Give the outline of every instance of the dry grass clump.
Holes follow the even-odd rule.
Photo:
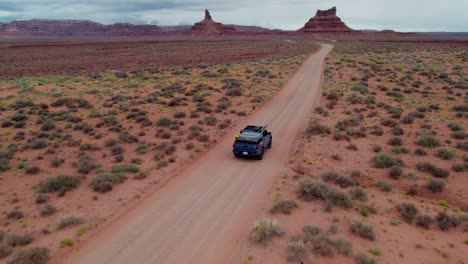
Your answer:
[[[64,193],[75,188],[80,184],[81,180],[81,178],[76,176],[64,175],[58,175],[60,176],[53,177],[43,181],[38,184],[38,189],[37,189],[39,193],[44,193],[57,192]]]
[[[403,164],[403,162],[401,159],[391,156],[391,155],[384,152],[380,152],[372,159],[374,167],[379,168],[389,168],[393,166],[399,166]]]
[[[124,182],[127,178],[124,173],[103,173],[98,175],[92,180],[90,184],[94,191],[102,193],[104,193],[112,190],[114,185]]]
[[[352,199],[350,194],[342,191],[332,186],[327,184],[320,180],[316,180],[307,178],[301,181],[299,185],[298,193],[301,198],[306,201],[310,201],[318,199],[324,200],[326,203],[326,208],[330,209],[334,206],[340,206],[338,207],[348,208],[352,207],[353,203]]]
[[[31,248],[18,250],[9,263],[10,264],[45,264],[49,263],[50,256],[49,249],[44,247],[33,247]]]
[[[287,214],[289,215],[293,209],[298,207],[297,203],[293,200],[283,200],[276,202],[270,209],[270,213],[274,214],[278,213]]]
[[[419,212],[419,211],[414,204],[410,203],[401,203],[396,206],[396,208],[406,222],[411,223],[415,217],[416,217]]]
[[[82,216],[76,215],[70,215],[60,219],[57,225],[57,229],[63,229],[68,227],[80,225],[84,223],[85,221],[85,220]]]
[[[357,235],[363,238],[373,241],[375,240],[375,234],[373,230],[373,227],[369,225],[367,225],[359,221],[355,221],[355,222],[351,224],[350,229],[351,233],[355,235]]]
[[[280,236],[284,234],[284,231],[274,222],[270,220],[261,220],[257,222],[256,222],[250,234],[250,240],[258,244],[265,245],[266,245],[269,240],[276,236]]]

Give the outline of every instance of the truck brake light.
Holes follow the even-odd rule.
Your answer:
[[[259,146],[256,146],[256,151],[259,151]]]

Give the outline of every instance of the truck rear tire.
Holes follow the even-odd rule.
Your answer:
[[[264,152],[263,150],[262,153],[259,155],[257,157],[258,160],[263,160]]]
[[[272,145],[272,140],[271,140],[268,145],[268,149],[271,149]]]

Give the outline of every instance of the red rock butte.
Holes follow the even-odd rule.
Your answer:
[[[326,10],[317,10],[317,14],[307,22],[304,27],[298,30],[299,32],[314,33],[319,32],[317,33],[328,32],[352,32],[353,30],[346,25],[336,14],[337,10],[335,6],[333,8]]]
[[[227,26],[217,22],[213,21],[209,11],[205,9],[205,19],[193,25],[190,34],[209,35],[231,34],[233,34],[238,33],[236,29],[235,28],[231,26]]]

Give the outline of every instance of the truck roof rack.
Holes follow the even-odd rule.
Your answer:
[[[257,126],[250,125],[246,126],[242,131],[241,129],[241,133],[245,131],[251,131],[260,133],[261,132],[265,129],[266,129],[266,126]]]

